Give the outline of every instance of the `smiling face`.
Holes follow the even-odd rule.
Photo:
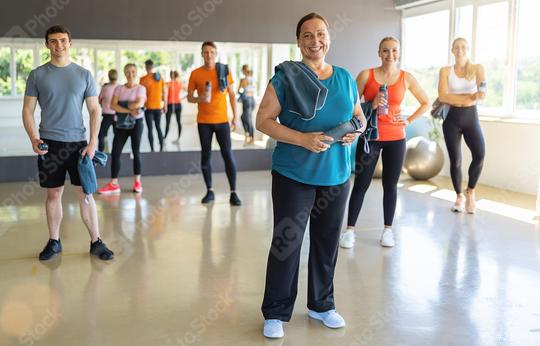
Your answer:
[[[137,69],[136,67],[132,65],[129,65],[124,68],[124,73],[128,83],[130,84],[134,83],[137,77]]]
[[[396,64],[399,62],[400,54],[400,43],[393,39],[383,40],[380,45],[378,54],[383,64]]]
[[[451,50],[454,55],[456,60],[467,59],[468,51],[469,49],[468,44],[466,40],[461,38],[457,38],[453,43],[452,46],[452,50]]]
[[[330,39],[328,29],[325,23],[321,19],[315,18],[306,21],[302,24],[297,44],[304,59],[311,60],[320,60],[324,58],[328,51],[330,46]]]
[[[48,35],[46,43],[46,47],[50,50],[51,57],[58,58],[69,57],[69,49],[71,46],[71,42],[68,33],[55,33]]]
[[[209,45],[205,45],[202,49],[201,54],[203,58],[205,66],[212,66],[216,63],[217,51],[215,48]]]

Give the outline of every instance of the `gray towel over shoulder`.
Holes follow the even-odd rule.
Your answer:
[[[289,61],[285,61],[275,67],[275,72],[282,71],[284,76],[284,90],[287,97],[287,110],[293,113],[298,114],[301,119],[306,120],[310,120],[315,117],[317,110],[319,110],[324,106],[328,92],[327,88],[323,85],[315,72],[311,70],[308,66],[301,62]]]

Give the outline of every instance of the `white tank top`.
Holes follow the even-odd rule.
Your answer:
[[[247,79],[247,84],[244,88],[245,92],[248,93],[254,93],[256,88],[255,83],[254,85],[253,77],[249,76],[245,79]]]
[[[470,80],[465,79],[467,78],[462,78],[458,77],[455,73],[454,66],[450,66],[450,72],[448,76],[448,90],[450,94],[468,94],[477,92],[476,76]]]

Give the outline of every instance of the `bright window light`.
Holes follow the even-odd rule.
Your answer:
[[[423,184],[417,184],[412,186],[411,186],[407,189],[410,191],[411,191],[424,194],[435,190],[437,189],[437,187],[433,185]]]

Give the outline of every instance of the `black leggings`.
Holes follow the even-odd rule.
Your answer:
[[[255,136],[254,135],[254,130],[252,118],[252,113],[255,106],[255,101],[253,97],[254,96],[247,96],[243,98],[242,106],[243,104],[243,112],[241,116],[241,119],[246,136],[247,135],[251,137]]]
[[[148,137],[150,145],[151,151],[154,152],[154,145],[153,128],[152,124],[154,123],[158,135],[158,139],[160,147],[160,152],[163,148],[163,134],[160,125],[161,113],[161,109],[146,109],[145,112],[145,118],[148,129]]]
[[[393,222],[396,207],[397,197],[397,185],[401,172],[404,160],[406,148],[406,139],[391,141],[369,141],[370,153],[366,154],[363,149],[364,145],[364,141],[361,137],[358,142],[356,153],[355,178],[354,185],[350,198],[348,212],[348,226],[353,227],[355,225],[363,203],[365,195],[371,182],[378,159],[382,149],[382,158],[383,170],[382,177],[384,222],[385,226],[391,226]]]
[[[111,173],[111,178],[118,178],[120,170],[120,159],[123,148],[128,138],[131,138],[131,144],[133,156],[133,165],[134,175],[141,175],[141,162],[140,147],[143,129],[144,128],[143,119],[136,119],[136,123],[133,129],[128,130],[120,129],[116,129],[113,144],[111,156],[112,156]]]
[[[103,151],[105,146],[105,140],[110,126],[112,125],[113,127],[113,133],[115,130],[115,123],[114,119],[115,115],[113,114],[103,114],[99,132],[98,137],[98,149],[99,151]]]
[[[230,131],[230,127],[228,123],[221,123],[217,124],[198,124],[198,129],[201,146],[201,169],[207,189],[212,189],[212,181],[211,152],[211,148],[213,133],[215,133],[225,165],[225,169],[231,190],[236,190],[236,164],[232,152]]]
[[[463,136],[466,144],[470,150],[472,155],[472,161],[469,167],[468,174],[469,174],[468,187],[474,189],[479,179],[482,170],[485,153],[485,144],[483,135],[479,120],[476,106],[468,107],[451,107],[447,116],[443,124],[443,131],[450,161],[450,170],[453,186],[456,193],[462,193],[462,178],[461,165],[462,161],[461,148],[461,137]]]
[[[306,226],[309,220],[309,236],[308,289],[307,308],[319,312],[324,312],[335,308],[333,279],[338,252],[338,243],[350,184],[348,180],[341,185],[327,186],[318,186],[303,184],[272,171],[272,188],[273,214],[274,221],[272,242],[267,262],[266,281],[262,312],[265,319],[278,319],[284,321],[290,321],[297,292],[299,266],[302,243]]]
[[[182,128],[181,124],[181,120],[182,105],[180,104],[168,104],[167,108],[166,117],[166,126],[164,138],[166,138],[169,132],[172,113],[176,114],[175,115],[178,128],[178,137],[176,138],[180,138]]]

